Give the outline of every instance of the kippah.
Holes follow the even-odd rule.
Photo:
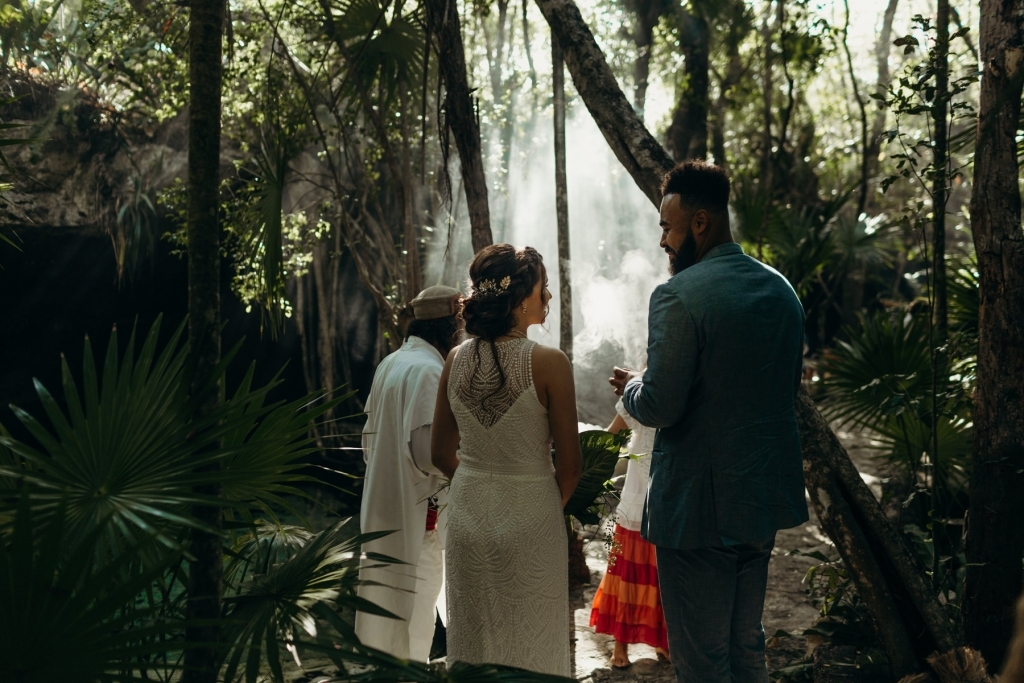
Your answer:
[[[440,285],[435,285],[425,289],[416,296],[411,302],[415,320],[431,320],[455,315],[458,311],[461,292],[451,287]]]

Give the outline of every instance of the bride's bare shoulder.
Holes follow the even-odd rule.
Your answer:
[[[535,371],[552,371],[556,372],[567,368],[571,370],[571,365],[566,354],[557,348],[536,344],[533,349],[532,354],[532,361]]]

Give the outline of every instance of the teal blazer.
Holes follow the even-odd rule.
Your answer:
[[[780,273],[744,254],[739,244],[729,243],[713,248],[700,262],[676,275],[655,290],[650,300],[647,372],[626,384],[623,397],[624,407],[642,424],[658,429],[653,453],[642,530],[644,538],[661,547],[685,549],[753,542],[808,520],[795,402],[802,371],[804,310],[793,288]]]

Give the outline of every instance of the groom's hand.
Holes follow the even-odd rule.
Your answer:
[[[622,396],[626,384],[640,373],[627,368],[613,367],[613,376],[608,380],[617,396]]]

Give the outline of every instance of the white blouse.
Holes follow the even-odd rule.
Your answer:
[[[617,523],[627,529],[640,532],[648,485],[651,457],[657,430],[640,424],[627,412],[620,398],[615,409],[633,432],[627,447],[629,453],[637,457],[631,458],[627,466],[627,472],[617,511]]]

